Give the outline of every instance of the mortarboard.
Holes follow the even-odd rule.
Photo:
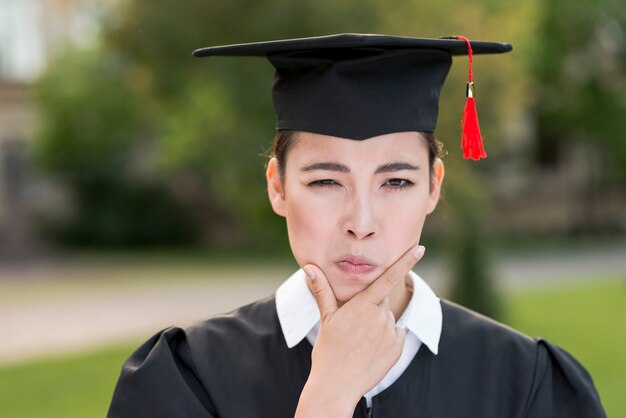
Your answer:
[[[323,36],[218,46],[199,49],[192,53],[196,57],[219,56],[265,56],[276,69],[272,92],[277,118],[277,130],[290,129],[358,140],[395,132],[408,131],[435,131],[440,90],[451,67],[453,55],[468,55],[470,68],[467,91],[468,99],[463,119],[464,130],[463,139],[464,157],[478,159],[486,156],[483,150],[473,97],[472,54],[506,53],[513,48],[510,44],[480,41],[470,41],[463,37],[454,37],[434,39],[368,34],[340,34]]]

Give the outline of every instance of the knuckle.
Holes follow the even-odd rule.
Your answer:
[[[312,291],[313,295],[318,299],[323,297],[324,293],[324,289],[323,289],[319,287],[315,287]]]

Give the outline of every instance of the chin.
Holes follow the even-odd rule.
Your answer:
[[[365,274],[351,274],[344,272],[339,269],[334,269],[330,268],[326,270],[330,273],[327,276],[328,281],[338,302],[344,303],[350,300],[356,295],[368,287],[381,273],[377,271],[373,271]]]
[[[368,287],[369,283],[339,283],[339,284],[335,281],[330,281],[331,287],[335,296],[336,300],[341,303],[346,303],[356,295]]]

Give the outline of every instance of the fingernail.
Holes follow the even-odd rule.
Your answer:
[[[425,247],[421,245],[418,245],[415,249],[413,253],[413,254],[415,258],[419,258],[423,256],[425,252]]]
[[[306,274],[310,279],[311,281],[315,280],[316,276],[315,277],[315,272],[312,268],[308,267],[304,268],[303,269]]]

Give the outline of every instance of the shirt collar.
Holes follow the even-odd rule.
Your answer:
[[[301,269],[296,272],[279,287],[276,293],[276,307],[279,320],[287,346],[291,348],[299,344],[319,322],[320,316],[316,301],[306,283],[305,274]],[[442,313],[439,299],[428,285],[415,273],[411,270],[410,275],[412,280],[413,290],[411,299],[404,313],[397,322],[398,326],[404,327],[418,337],[420,341],[426,345],[433,354],[437,354],[442,327]]]

